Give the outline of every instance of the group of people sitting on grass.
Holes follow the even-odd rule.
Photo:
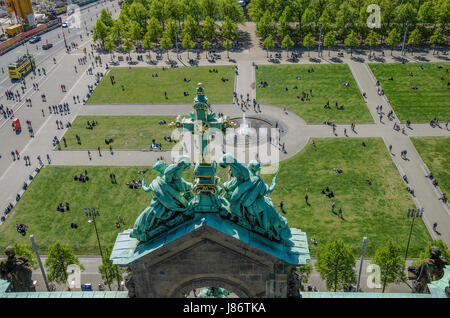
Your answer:
[[[322,189],[321,194],[323,194],[327,196],[329,198],[333,198],[334,196],[334,195],[333,191],[330,190],[328,186],[324,189]]]
[[[93,130],[94,127],[97,126],[98,126],[98,121],[94,121],[90,122],[88,119],[87,124],[88,125],[84,128],[88,129]]]
[[[157,79],[158,75],[156,72],[156,74],[152,74],[152,77],[155,78],[156,77]],[[164,68],[163,69],[164,71]]]
[[[189,96],[189,92],[188,91],[184,91],[183,94],[185,97],[188,96]]]
[[[265,81],[260,81],[258,85],[258,88],[266,88],[268,85],[269,84]]]
[[[214,69],[209,69],[210,74],[211,72],[216,73],[218,73],[218,70],[213,68]]]
[[[224,82],[230,81],[229,80],[229,79],[224,77],[223,77],[220,79]]]
[[[16,224],[16,226],[17,232],[23,236],[27,235],[26,234],[26,232],[28,228],[28,226],[24,224]]]
[[[88,181],[89,181],[89,175],[88,177],[87,172],[85,169],[85,174],[75,175],[74,177],[74,181],[79,181],[84,183]]]
[[[344,105],[338,105],[338,103],[336,100],[335,105],[336,109],[340,110],[344,110]],[[323,108],[331,109],[329,101],[329,99],[326,104],[324,104]]]
[[[161,150],[162,148],[162,147],[161,143],[156,143],[155,138],[154,140],[153,138],[152,143],[150,147],[151,150]]]
[[[65,212],[70,210],[70,206],[68,202],[67,201],[64,205],[62,202],[57,206],[56,210],[60,212]]]
[[[188,79],[184,78],[184,82],[190,82],[191,80],[192,79]]]
[[[161,120],[163,121],[159,121],[158,124],[161,125],[166,125],[167,124],[166,120]]]
[[[137,189],[141,188],[142,184],[141,185],[141,181],[137,181],[133,179],[131,182],[127,182],[126,185],[131,189]]]

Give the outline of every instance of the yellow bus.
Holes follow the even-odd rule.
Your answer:
[[[9,74],[10,78],[13,80],[18,80],[20,79],[31,71],[35,66],[35,62],[34,57],[30,54],[25,54],[19,58],[16,62],[11,64],[8,66]]]

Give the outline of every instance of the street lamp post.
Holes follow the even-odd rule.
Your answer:
[[[94,225],[95,230],[99,248],[102,261],[103,264],[103,254],[100,241],[98,232],[96,224],[96,217],[98,217],[100,216],[99,211],[94,208],[92,209],[92,213],[90,208],[85,209],[85,216],[92,219],[87,220],[90,224],[92,222]],[[106,279],[109,283],[109,280],[107,270],[105,270],[105,273]],[[111,289],[110,282],[109,284],[108,282],[108,286],[111,291]]]
[[[414,209],[408,209],[407,218],[412,218],[412,219],[409,236],[406,250],[405,255],[405,262],[407,257],[407,256],[413,229],[415,219],[418,218],[422,218],[423,214],[423,208],[419,209],[417,209],[417,211]]]

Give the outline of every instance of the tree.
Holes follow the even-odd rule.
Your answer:
[[[130,40],[132,39],[126,38],[124,41],[123,46],[123,50],[128,53],[130,58],[131,58],[131,50],[133,49],[134,45],[132,41]]]
[[[120,45],[120,41],[121,41],[124,30],[124,26],[121,20],[119,19],[117,20],[115,20],[112,27],[110,31],[110,34],[111,38],[115,43]]]
[[[170,60],[168,51],[173,47],[173,43],[168,32],[164,32],[164,34],[160,41],[160,47],[164,48],[166,50],[167,54],[168,60]]]
[[[203,48],[206,52],[206,58],[208,58],[208,52],[211,48],[211,43],[207,40],[206,39],[203,43]]]
[[[143,39],[143,31],[139,24],[135,21],[132,21],[129,26],[129,28],[128,32],[130,36],[130,39],[136,44]]]
[[[396,28],[392,29],[388,36],[386,40],[386,43],[392,47],[391,52],[391,56],[393,53],[394,46],[398,45],[401,41],[400,35]]]
[[[218,2],[215,0],[201,0],[200,3],[201,8],[203,12],[206,17],[211,17],[213,20],[219,16],[220,10]]]
[[[98,19],[93,29],[93,40],[95,41],[100,40],[102,44],[102,48],[104,45],[104,41],[108,35],[109,31],[109,28],[99,19]]]
[[[385,288],[388,284],[406,282],[405,267],[405,261],[400,254],[400,250],[397,245],[394,241],[390,240],[383,246],[379,247],[376,251],[375,256],[372,261],[372,264],[377,264],[380,268],[381,280],[383,288],[382,291],[384,294]]]
[[[344,1],[340,6],[338,11],[336,15],[336,25],[338,33],[343,38],[347,36],[349,32],[353,32],[354,24],[358,19],[358,11],[349,4],[348,1]]]
[[[310,55],[310,49],[313,45],[314,47],[314,42],[315,42],[314,38],[310,32],[309,34],[307,34],[303,40],[303,44],[308,50],[308,58]]]
[[[421,40],[421,34],[419,29],[417,28],[411,32],[411,33],[408,39],[407,45],[415,46],[420,44]],[[412,50],[412,54],[413,56],[413,52]]]
[[[345,46],[350,47],[351,51],[351,55],[352,57],[352,53],[353,47],[355,47],[359,45],[359,42],[356,36],[353,31],[347,36],[347,37],[344,41]]]
[[[257,24],[256,29],[256,33],[259,37],[263,38],[267,38],[269,35],[273,34],[275,29],[275,25],[273,19],[269,10],[267,10],[264,14],[263,16]]]
[[[99,19],[109,28],[113,27],[114,21],[111,16],[111,12],[110,14],[106,9],[102,9],[101,12]]]
[[[275,46],[274,42],[272,38],[272,35],[269,35],[263,42],[262,44],[265,49],[266,49],[267,53],[267,57],[269,57],[269,49],[273,48]]]
[[[148,31],[147,32],[144,36],[143,41],[143,42],[142,46],[144,50],[148,50],[149,54],[148,55],[149,59],[151,60],[150,50],[154,48],[155,46],[153,42],[153,40]]]
[[[377,44],[378,44],[378,37],[377,33],[373,30],[371,30],[365,41],[365,45],[366,43],[370,48],[369,56],[371,56],[372,51],[372,47]]]
[[[228,39],[226,39],[223,44],[223,45],[227,52],[227,58],[229,58],[229,50],[230,50],[232,46],[232,42]]]
[[[112,52],[116,46],[115,45],[114,41],[111,38],[111,36],[108,36],[104,43],[104,47],[106,51],[108,51],[111,55],[111,60],[113,59],[112,56]]]
[[[335,292],[343,286],[355,282],[355,273],[353,269],[355,262],[355,258],[352,254],[350,247],[341,240],[340,239],[335,241],[328,241],[326,245],[319,249],[317,255],[317,261],[315,266],[320,275],[320,277],[326,281],[327,289],[333,289]]]
[[[31,248],[27,245],[22,243],[16,242],[13,245],[13,246],[16,256],[21,257],[22,257],[28,260],[28,264],[33,268],[36,268],[38,263],[37,259],[34,253]]]
[[[182,33],[184,38],[188,34],[190,39],[195,39],[196,35],[199,33],[198,30],[199,28],[197,23],[191,15],[188,15],[186,19],[184,20],[183,25]]]
[[[429,43],[433,45],[434,45],[434,49],[433,54],[435,54],[436,48],[439,45],[444,41],[443,33],[442,32],[442,28],[436,28],[435,32],[433,34],[430,38],[430,39]]]
[[[49,282],[55,282],[59,284],[64,284],[67,282],[68,276],[67,270],[69,265],[78,265],[82,271],[85,268],[80,264],[79,260],[75,255],[70,247],[57,242],[49,247],[48,252],[48,257],[45,263],[45,267],[47,268]]]
[[[163,28],[162,27],[154,16],[152,19],[151,17],[147,26],[147,33],[150,38],[151,41],[153,42],[157,42],[157,41],[161,36],[163,32]]]
[[[182,46],[183,48],[187,50],[188,59],[189,61],[189,50],[193,48],[194,46],[194,42],[193,42],[188,34],[187,34],[183,37]]]
[[[228,16],[234,23],[241,23],[245,21],[245,17],[244,16],[242,7],[238,5],[237,1],[233,0],[221,0],[220,5],[221,16],[224,17]]]
[[[327,47],[329,52],[328,56],[330,56],[330,47],[332,47],[336,46],[336,42],[335,35],[333,31],[329,31],[325,36],[324,41],[324,46],[326,46]]]
[[[291,28],[289,24],[290,7],[287,7],[286,8],[281,16],[278,21],[277,33],[278,33],[279,38],[283,39],[288,35],[291,33]]]
[[[112,245],[105,248],[103,256],[102,263],[98,268],[98,272],[99,271],[105,284],[109,286],[116,281],[119,289],[122,280],[122,276],[125,271],[125,269],[113,264],[112,260],[110,260],[111,253],[113,248]]]
[[[216,36],[216,32],[217,26],[215,22],[214,23],[214,19],[209,16],[207,16],[204,21],[202,27],[202,34],[204,38],[205,39],[211,41],[215,40]]]
[[[281,47],[287,49],[287,56],[288,58],[288,53],[290,48],[294,46],[294,42],[292,40],[289,35],[286,35],[283,39],[281,43]]]
[[[297,267],[297,273],[299,274],[300,284],[302,285],[307,283],[310,275],[311,274],[313,270],[313,266],[311,264],[309,259],[305,265],[301,265]]]
[[[435,240],[431,242],[420,252],[419,257],[417,261],[412,264],[414,265],[418,265],[430,256],[429,251],[430,247],[434,246],[438,247],[441,252],[441,258],[449,263],[450,263],[450,251],[447,245],[441,240]]]
[[[232,40],[236,38],[238,34],[238,28],[236,24],[227,16],[225,16],[224,21],[222,25],[222,35],[225,39]]]

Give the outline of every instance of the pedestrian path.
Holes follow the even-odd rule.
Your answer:
[[[405,187],[410,186],[414,191],[413,199],[417,208],[424,209],[423,220],[429,232],[433,239],[441,239],[450,247],[450,214],[444,203],[439,198],[434,190],[432,185],[427,181],[422,167],[424,163],[409,137],[418,135],[422,136],[431,135],[450,136],[449,131],[437,128],[432,128],[428,125],[421,124],[413,125],[413,130],[405,129],[406,134],[393,130],[391,124],[385,116],[385,122],[380,121],[379,114],[376,109],[377,105],[382,105],[385,113],[393,110],[387,99],[383,96],[379,95],[377,90],[376,81],[367,65],[362,63],[349,63],[350,68],[361,90],[367,94],[367,105],[378,127],[384,131],[383,138],[387,148],[392,147],[392,159],[402,177],[406,174],[408,182]],[[441,234],[439,236],[433,229],[433,225],[436,221]],[[407,160],[401,158],[401,151],[407,151]]]

